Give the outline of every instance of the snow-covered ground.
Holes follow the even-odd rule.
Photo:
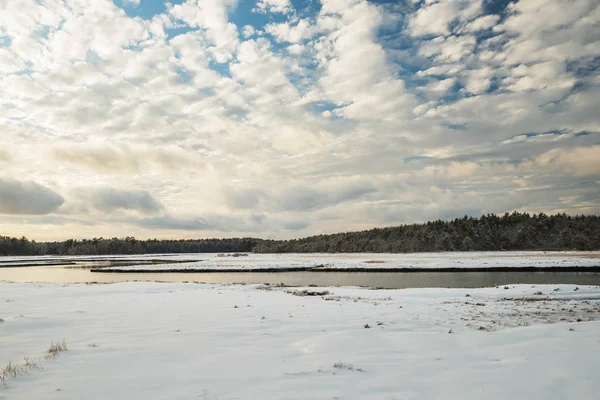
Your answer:
[[[102,285],[49,285],[0,282],[0,367],[29,357],[40,365],[14,378],[6,376],[0,399],[449,399],[596,399],[600,390],[600,357],[600,287],[559,285],[532,287],[528,285],[478,289],[432,289],[376,290],[353,288],[284,288],[263,286],[133,283]],[[69,350],[49,359],[41,359],[51,343],[65,339]],[[315,296],[297,296],[305,290],[325,293]]]
[[[127,266],[117,266],[108,268],[105,270],[147,271],[168,270],[172,271],[177,270],[255,270],[279,268],[284,269],[304,268],[331,269],[405,269],[460,268],[496,268],[535,267],[539,268],[564,267],[600,267],[600,252],[439,252],[437,253],[413,253],[391,254],[387,253],[301,254],[249,254],[241,257],[221,256],[214,254],[197,254],[192,256],[203,261],[184,263],[167,263],[151,265]]]

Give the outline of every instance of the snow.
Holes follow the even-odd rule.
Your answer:
[[[238,270],[260,270],[278,268],[284,269],[303,268],[352,270],[353,269],[395,269],[399,268],[416,269],[449,268],[513,268],[534,267],[541,268],[564,267],[600,267],[600,252],[439,252],[437,253],[413,253],[391,254],[387,253],[323,254],[254,254],[238,257],[223,257],[216,254],[197,254],[193,256],[203,261],[194,262],[131,266],[116,266],[103,269],[107,271],[116,270],[126,271],[195,270],[217,271]]]
[[[173,399],[336,399],[595,399],[600,389],[597,373],[600,363],[600,287],[563,285],[539,286],[522,285],[476,289],[431,289],[375,290],[356,288],[286,288],[269,286],[156,283],[123,283],[103,285],[73,285],[0,283],[0,367],[27,357],[42,357],[52,341],[66,340],[69,350],[51,359],[38,361],[42,367],[5,380],[6,387],[0,387],[0,399],[104,399],[108,398]],[[297,296],[304,291],[329,291],[324,296]]]

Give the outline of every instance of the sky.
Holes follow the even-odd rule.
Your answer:
[[[250,236],[266,238],[286,238],[510,211],[581,214],[600,214],[600,3],[596,0],[395,0],[185,0],[166,2],[155,0],[0,0],[0,234],[43,240],[92,237],[187,238]]]

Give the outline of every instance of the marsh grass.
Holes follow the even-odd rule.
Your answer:
[[[42,369],[41,361],[53,358],[60,352],[67,351],[68,349],[65,339],[55,343],[53,341],[43,357],[39,358],[24,357],[23,362],[10,362],[0,370],[0,386],[5,387],[7,378],[18,378],[16,377],[23,374],[33,369]]]

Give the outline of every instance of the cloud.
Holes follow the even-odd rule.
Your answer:
[[[134,223],[144,228],[157,229],[182,230],[195,231],[212,230],[213,228],[204,218],[181,218],[170,216],[159,216],[157,217],[153,217],[136,220]]]
[[[228,215],[211,213],[204,216],[198,216],[182,215],[178,216],[167,214],[159,216],[144,218],[132,218],[122,221],[145,228],[153,229],[170,230],[222,232],[258,232],[264,227],[265,219],[262,217],[254,215]]]
[[[295,231],[299,230],[303,230],[309,227],[310,225],[311,224],[307,221],[301,220],[297,220],[293,221],[287,221],[283,223],[283,225],[284,229],[289,230],[295,230]]]
[[[332,181],[324,181],[313,187],[307,186],[288,186],[284,190],[276,191],[272,200],[276,208],[287,211],[304,211],[313,210],[358,199],[367,194],[375,192],[376,188],[370,183],[358,180],[342,181],[330,180]]]
[[[560,172],[567,173],[575,177],[585,177],[600,176],[600,164],[599,160],[600,146],[591,146],[593,147],[566,149],[555,149],[538,156],[535,160],[539,166],[552,170],[556,170]]]
[[[290,54],[299,55],[303,53],[305,51],[306,47],[302,45],[298,44],[294,44],[292,45],[291,45],[286,48],[287,50]]]
[[[448,93],[456,84],[456,78],[441,79],[443,80],[432,81],[425,89],[426,92],[429,97],[434,98],[442,97]]]
[[[62,196],[56,192],[48,188],[31,181],[23,181],[9,180],[0,178],[0,214],[30,214],[34,215],[47,214],[54,212],[63,204],[64,200]]]
[[[552,132],[532,134],[526,134],[516,135],[513,137],[505,140],[501,143],[505,144],[524,143],[524,142],[533,143],[555,142],[564,140],[575,137],[578,133],[566,131],[559,131],[557,132]]]
[[[495,26],[500,18],[498,15],[486,15],[478,18],[466,25],[465,31],[470,32],[475,32],[483,30],[489,29]]]
[[[294,26],[287,23],[272,24],[266,25],[265,30],[269,34],[273,35],[278,42],[300,43],[302,41],[309,38],[313,35],[314,27],[312,27],[308,19],[300,19]]]
[[[476,175],[481,169],[481,165],[474,162],[456,162],[454,161],[444,166],[427,166],[420,172],[424,176],[438,177],[457,178],[462,178]]]
[[[267,195],[263,189],[257,188],[232,188],[230,187],[223,190],[223,196],[225,203],[229,205],[233,209],[251,209],[258,206]]]
[[[223,194],[224,201],[234,210],[245,209],[261,209],[266,212],[275,211],[306,211],[320,209],[358,199],[377,190],[371,182],[358,178],[346,178],[344,179],[329,179],[323,180],[313,185],[297,184],[291,183],[276,189],[268,190],[257,188],[235,188],[231,187],[224,189]]]
[[[426,2],[431,4],[422,6],[410,17],[408,25],[410,33],[415,36],[420,36],[436,34],[447,35],[450,33],[450,23],[454,21],[467,21],[473,18],[480,12],[481,0],[472,1],[470,0],[442,0],[438,2]]]
[[[7,162],[11,160],[12,158],[12,157],[9,151],[5,149],[0,149],[0,162]]]
[[[382,21],[382,10],[366,2],[339,3],[333,0],[325,0],[320,16],[332,21],[329,25],[334,28],[328,35],[321,38],[317,47],[317,58],[324,73],[319,80],[318,91],[314,90],[310,95],[322,97],[341,107],[333,112],[333,115],[358,121],[393,120],[400,118],[412,107],[413,97],[405,92],[404,82],[394,76],[393,69],[388,63],[385,51],[374,39],[374,33]]]
[[[145,213],[154,213],[160,211],[163,207],[161,203],[152,197],[152,196],[147,190],[132,190],[109,188],[101,188],[88,191],[89,200],[95,209],[105,212],[111,212],[117,210],[124,210],[139,211]]]
[[[253,11],[256,12],[266,13],[266,12],[287,14],[293,10],[293,7],[290,0],[257,0],[256,7]]]
[[[169,12],[171,16],[177,20],[180,20],[192,27],[198,27],[204,29],[206,33],[206,38],[211,45],[208,49],[217,63],[223,63],[231,59],[238,42],[238,37],[236,25],[228,21],[228,10],[233,7],[236,2],[235,0],[187,0],[185,3],[174,5]]]
[[[256,31],[254,27],[250,25],[245,25],[242,29],[242,33],[244,37],[244,38],[248,38],[252,36],[256,33]]]
[[[195,169],[203,167],[202,161],[193,157],[182,149],[177,147],[154,148],[147,146],[135,146],[123,145],[119,146],[101,145],[85,145],[70,145],[56,146],[52,151],[53,158],[60,162],[81,166],[94,171],[118,173],[123,172],[143,172],[149,169],[158,169],[168,171],[175,171],[183,169]]]

